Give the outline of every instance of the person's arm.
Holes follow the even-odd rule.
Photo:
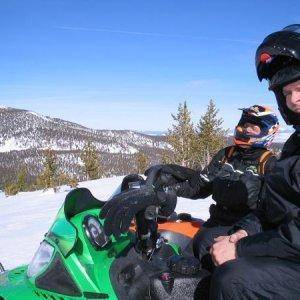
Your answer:
[[[300,220],[299,216],[298,216],[287,223],[282,225],[279,229],[262,232],[255,235],[246,237],[240,240],[237,244],[237,254],[239,257],[246,256],[270,256],[275,257],[295,260],[300,261]]]
[[[178,196],[193,199],[205,198],[212,194],[212,183],[215,177],[219,171],[222,163],[222,161],[225,155],[225,149],[221,149],[212,159],[210,163],[201,171],[196,171],[196,178],[188,181],[183,185],[181,189],[178,189],[177,194]]]
[[[258,206],[244,217],[234,224],[233,228],[230,230],[229,235],[239,230],[245,230],[249,236],[261,232],[263,227],[266,222],[265,209],[264,199],[265,199],[266,186],[264,183],[264,176],[260,175],[261,184],[257,184],[257,177],[247,176],[248,194],[250,189],[251,190],[255,191],[255,188],[251,187],[251,185],[256,186],[258,190],[256,200],[255,199],[256,204],[252,206]],[[276,156],[272,154],[266,162],[264,170],[264,174],[270,173],[276,164],[277,160]],[[251,205],[248,207],[251,208]],[[251,180],[253,183],[251,184]]]
[[[229,231],[229,235],[241,229],[246,231],[249,237],[250,236],[256,234],[262,231],[262,221],[264,218],[264,213],[261,209],[257,209],[248,214],[244,217],[234,224],[233,228]]]
[[[294,156],[277,163],[275,167],[266,179],[266,198],[265,202],[266,206],[264,209],[269,223],[274,223],[275,229],[259,233],[240,240],[237,244],[237,256],[270,256],[288,259],[300,260],[300,160],[299,156]]]

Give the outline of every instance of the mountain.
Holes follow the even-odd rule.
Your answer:
[[[165,137],[158,135],[150,135],[128,130],[94,130],[75,123],[60,119],[43,116],[27,110],[7,107],[0,107],[0,184],[2,184],[11,177],[14,177],[17,171],[20,167],[25,165],[29,172],[30,176],[34,177],[42,170],[43,150],[50,148],[57,152],[60,167],[64,172],[77,175],[80,180],[84,179],[84,175],[80,156],[80,152],[87,141],[92,141],[101,155],[101,162],[107,175],[118,175],[134,171],[135,165],[135,154],[141,151],[148,155],[152,163],[158,162],[160,156],[168,145],[165,141]]]
[[[65,151],[82,149],[84,143],[88,140],[93,140],[98,150],[102,152],[113,153],[134,154],[141,150],[141,148],[162,148],[167,146],[163,138],[150,136],[145,134],[127,130],[93,130],[75,123],[56,118],[46,117],[26,110],[11,108],[2,108],[0,110],[0,118],[1,122],[0,129],[0,152],[6,152],[16,150],[41,149],[51,148],[58,151]]]
[[[141,133],[148,135],[157,136],[165,136],[167,133],[167,131],[142,131]]]

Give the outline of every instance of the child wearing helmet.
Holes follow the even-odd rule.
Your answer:
[[[210,178],[210,181],[198,185],[198,189],[193,191],[196,193],[187,195],[183,190],[176,193],[180,196],[192,198],[203,198],[211,195],[217,204],[212,204],[210,208],[210,218],[204,223],[203,227],[194,238],[193,245],[193,249],[194,255],[202,261],[203,267],[212,270],[213,266],[208,250],[217,236],[227,234],[233,224],[246,215],[252,210],[257,208],[262,179],[264,174],[270,172],[276,161],[275,155],[269,149],[272,142],[279,129],[279,122],[274,112],[268,107],[257,105],[250,106],[252,107],[242,109],[242,115],[235,129],[234,140],[234,145],[221,149],[213,158],[210,164],[201,172],[201,176]],[[256,180],[251,189],[251,193],[249,193],[246,182],[249,173],[256,175]]]
[[[147,170],[145,174],[148,175],[155,170],[157,179],[153,184],[158,186],[162,184],[161,181],[166,175],[171,176],[172,181],[177,180],[178,184],[176,191],[177,196],[193,199],[205,198],[211,195],[216,204],[210,205],[210,218],[204,223],[202,228],[195,237],[193,243],[193,251],[195,256],[201,260],[204,267],[210,270],[213,266],[208,250],[213,243],[215,237],[227,234],[233,224],[253,210],[257,208],[262,175],[270,171],[276,160],[275,156],[268,148],[272,142],[279,128],[278,119],[272,110],[267,107],[258,105],[254,105],[250,107],[242,109],[242,116],[235,129],[234,141],[234,145],[221,149],[212,159],[209,165],[205,167],[202,171],[195,171],[191,169],[177,165],[170,164],[166,165],[154,166]],[[247,179],[248,173],[256,175],[256,182],[251,188],[250,194],[247,187]]]
[[[254,105],[248,108],[242,109],[242,115],[240,120],[238,124],[235,129],[234,143],[238,146],[244,148],[250,147],[259,148],[268,148],[272,142],[276,133],[278,132],[279,126],[277,117],[271,109],[265,106]]]

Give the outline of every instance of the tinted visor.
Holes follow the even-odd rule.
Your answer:
[[[275,74],[269,82],[269,89],[272,90],[276,89],[277,88],[281,88],[289,83],[296,81],[299,79],[300,79],[300,64],[296,64],[298,65],[293,65],[289,67],[281,69],[276,73]]]

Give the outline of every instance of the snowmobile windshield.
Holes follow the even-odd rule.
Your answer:
[[[92,209],[100,209],[105,203],[95,198],[88,189],[84,188],[77,188],[68,193],[64,202],[63,206],[60,210],[55,221],[47,235],[51,240],[55,242],[64,256],[68,255],[75,245],[77,240],[77,230],[73,224],[71,219],[78,214],[85,211]]]
[[[46,236],[48,238],[57,245],[61,252],[66,257],[73,248],[74,247],[77,240],[77,231],[76,229],[67,219],[64,212],[64,205],[60,210],[57,216],[55,221],[48,232]]]

